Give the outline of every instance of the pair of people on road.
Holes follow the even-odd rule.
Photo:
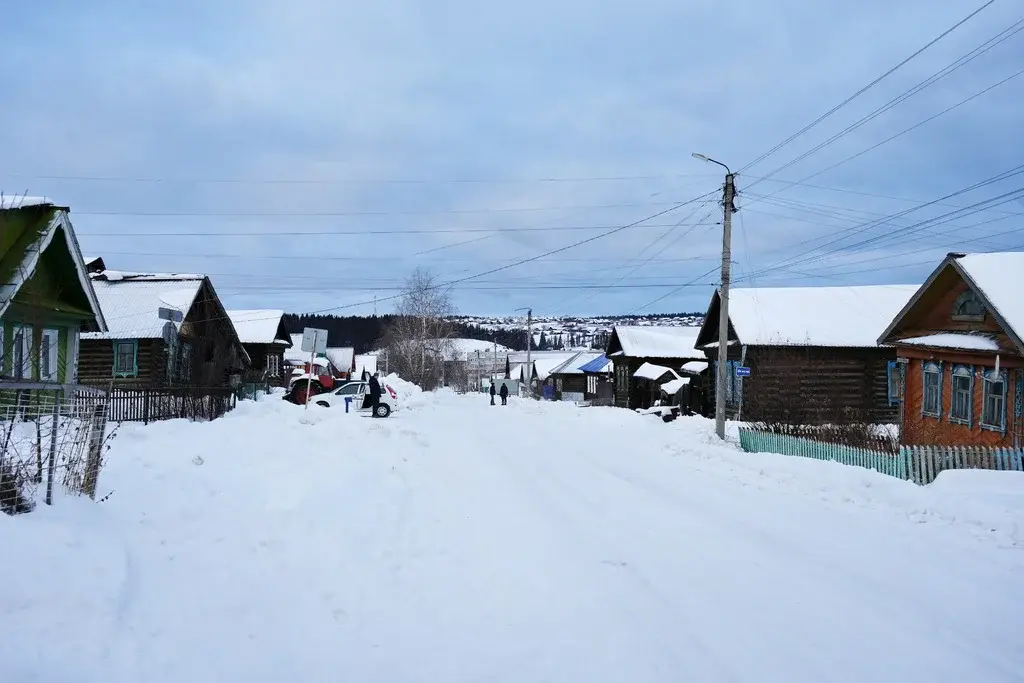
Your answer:
[[[508,391],[507,383],[502,383],[499,391],[497,392],[500,396],[502,405],[507,405]],[[496,391],[493,381],[490,386],[490,404],[495,406],[495,397]]]

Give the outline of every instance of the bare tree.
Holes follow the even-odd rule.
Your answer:
[[[385,329],[383,344],[387,351],[390,369],[404,378],[417,384],[427,391],[433,389],[445,382],[445,360],[455,360],[455,349],[453,341],[456,331],[451,321],[456,312],[452,299],[450,288],[444,286],[430,270],[419,267],[412,272],[403,285],[402,293],[396,304],[394,321]]]

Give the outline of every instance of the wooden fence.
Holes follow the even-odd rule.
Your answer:
[[[902,446],[897,453],[855,447],[803,438],[746,429],[740,429],[740,444],[744,451],[754,453],[772,453],[838,462],[842,464],[876,470],[880,473],[924,485],[932,483],[941,471],[953,469],[979,469],[1024,471],[1024,449],[990,448],[986,447]]]
[[[139,388],[114,387],[109,392],[109,407],[108,420],[115,422],[141,422],[146,423],[170,419],[211,420],[222,416],[235,407],[236,397],[231,389],[222,387],[208,388],[187,387]]]

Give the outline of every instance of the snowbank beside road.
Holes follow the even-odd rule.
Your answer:
[[[686,417],[667,424],[629,411],[520,400],[492,408],[486,396],[412,392],[416,405],[385,420],[365,420],[277,401],[243,402],[225,418],[208,423],[169,422],[122,427],[100,482],[101,505],[70,499],[20,518],[0,517],[0,544],[8,561],[0,565],[0,661],[3,680],[98,683],[253,681],[470,681],[475,680],[706,681],[1018,681],[1024,657],[1017,645],[1024,559],[1011,534],[1024,520],[1014,483],[991,473],[945,473],[928,488],[862,470],[808,459],[746,454],[716,442],[711,421]]]

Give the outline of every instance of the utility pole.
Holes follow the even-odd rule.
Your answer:
[[[694,153],[694,157],[723,167],[726,171],[725,182],[723,190],[723,237],[721,275],[718,344],[718,366],[716,376],[716,431],[719,438],[725,440],[726,385],[729,380],[728,369],[729,293],[731,274],[731,216],[734,211],[735,185],[735,174],[723,163],[710,158],[702,154]]]
[[[521,372],[521,376],[526,385],[527,397],[531,397],[532,373],[531,355],[532,341],[532,308],[520,308],[515,311],[527,310],[526,325],[526,368]],[[522,382],[520,385],[520,395],[522,395]]]

